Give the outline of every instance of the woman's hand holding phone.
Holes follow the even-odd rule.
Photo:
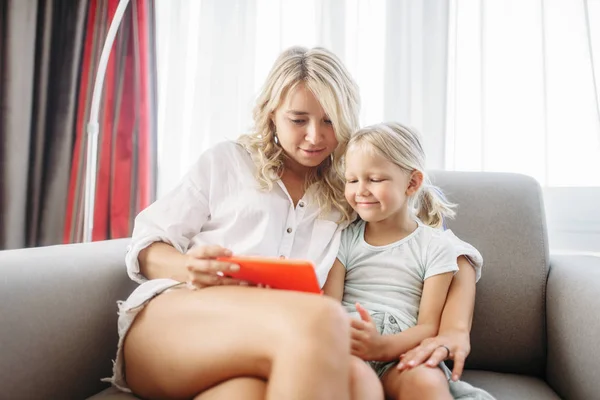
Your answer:
[[[226,276],[230,272],[236,272],[240,269],[239,265],[229,262],[217,260],[217,257],[231,257],[233,252],[220,246],[202,246],[191,249],[185,254],[186,257],[185,266],[189,273],[187,282],[189,287],[195,289],[213,286],[232,285],[248,286],[250,284],[246,281]]]

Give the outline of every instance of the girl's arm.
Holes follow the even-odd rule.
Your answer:
[[[332,297],[341,302],[343,297],[346,270],[343,264],[337,258],[329,272],[328,277],[323,287],[323,291],[325,295]]]
[[[394,335],[385,335],[381,337],[383,341],[382,346],[384,350],[380,361],[388,361],[397,360],[400,356],[421,343],[424,339],[432,337],[437,333],[440,326],[440,321],[446,298],[453,276],[453,272],[449,272],[433,276],[425,280],[419,309],[419,313],[417,325],[399,333]]]
[[[424,340],[419,346],[409,351],[403,358],[399,366],[400,369],[416,366],[426,362],[428,366],[433,366],[446,359],[453,359],[454,363],[452,380],[457,380],[461,376],[466,358],[470,352],[470,332],[473,314],[476,288],[476,271],[464,256],[460,256],[458,260],[459,272],[455,275],[450,287],[446,304],[443,311],[438,335],[432,338]],[[442,345],[451,350],[449,355],[446,349]]]

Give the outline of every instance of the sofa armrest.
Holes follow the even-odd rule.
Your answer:
[[[547,317],[548,351],[547,376],[548,382],[562,398],[575,399],[589,399],[598,397],[598,369],[597,364],[600,359],[600,320],[599,316],[600,304],[600,257],[577,255],[551,256],[550,271],[547,286]]]
[[[111,375],[111,359],[115,358],[117,341],[117,300],[126,298],[136,285],[127,278],[124,261],[128,238],[111,241],[4,251],[0,252],[0,364],[0,398],[20,399],[41,398],[79,399],[88,397],[107,386],[99,380]]]

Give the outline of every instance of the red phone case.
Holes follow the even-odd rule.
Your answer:
[[[217,260],[234,263],[240,266],[240,270],[235,272],[229,271],[225,275],[238,279],[244,280],[256,284],[263,284],[275,289],[291,290],[314,293],[322,293],[316,275],[314,266],[311,261],[249,256],[233,256],[231,257],[219,257]]]

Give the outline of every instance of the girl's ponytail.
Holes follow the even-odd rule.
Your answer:
[[[416,200],[415,209],[417,216],[423,223],[432,227],[437,228],[444,226],[444,222],[445,218],[453,218],[456,214],[453,209],[457,205],[450,203],[439,188],[424,181],[421,189]]]

